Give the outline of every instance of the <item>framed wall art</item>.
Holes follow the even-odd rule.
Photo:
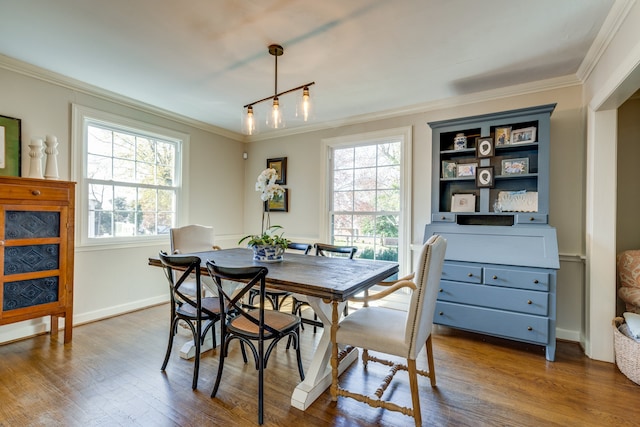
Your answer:
[[[0,116],[0,176],[21,176],[21,120],[5,116]]]
[[[275,183],[281,185],[286,185],[287,165],[287,157],[281,157],[279,158],[275,158],[267,159],[267,168],[271,168],[275,169],[278,175],[278,178]]]
[[[511,126],[505,127],[499,127],[495,128],[495,146],[499,146],[508,145],[511,143]]]
[[[529,173],[529,158],[516,158],[514,159],[510,159],[502,160],[502,175],[514,175],[525,174]]]
[[[526,128],[513,130],[511,136],[511,144],[517,144],[532,143],[536,141],[536,127],[530,127]]]
[[[472,193],[462,193],[458,194],[454,194],[452,197],[451,212],[475,212],[475,202],[476,196]]]
[[[275,197],[272,199],[264,202],[264,210],[271,212],[288,212],[289,189],[284,189],[284,193]]]
[[[479,137],[476,141],[476,157],[481,158],[486,158],[494,156],[494,149],[493,138],[489,137]]]
[[[487,166],[485,167],[478,167],[476,173],[476,187],[481,188],[493,188],[495,183],[494,178],[494,166]]]

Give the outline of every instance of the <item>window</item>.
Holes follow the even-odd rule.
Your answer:
[[[80,107],[74,106],[74,118],[81,136],[82,158],[79,177],[81,241],[86,244],[99,244],[153,239],[167,234],[177,221],[181,184],[181,166],[182,148],[186,137],[171,131]]]
[[[410,269],[409,260],[410,184],[410,173],[406,155],[410,150],[410,128],[325,140],[328,161],[327,200],[328,211],[326,217],[327,237],[332,244],[358,246],[358,251],[355,257],[399,262],[403,271]]]

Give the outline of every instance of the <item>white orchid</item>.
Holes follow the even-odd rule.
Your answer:
[[[272,168],[267,168],[261,172],[257,179],[255,187],[256,191],[261,192],[260,196],[262,201],[266,201],[271,200],[275,197],[284,194],[284,189],[280,185],[275,183],[278,178],[277,171]]]

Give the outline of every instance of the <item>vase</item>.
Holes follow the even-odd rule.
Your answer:
[[[464,133],[457,133],[454,139],[454,150],[461,150],[467,148],[467,139]]]
[[[259,262],[283,262],[284,249],[280,246],[264,245],[256,245],[252,247],[254,253],[253,260]]]

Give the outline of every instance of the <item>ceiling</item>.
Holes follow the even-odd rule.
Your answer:
[[[268,54],[268,45],[275,43],[284,46],[284,55],[278,58],[278,91],[315,81],[311,88],[316,124],[335,125],[371,115],[384,115],[409,107],[498,88],[576,74],[615,0],[255,0],[0,0],[3,20],[0,30],[0,54],[19,60],[187,118],[239,133],[243,105],[274,94],[274,57]],[[299,92],[280,97],[284,109],[294,104]],[[269,102],[256,105],[256,115],[266,114]]]

